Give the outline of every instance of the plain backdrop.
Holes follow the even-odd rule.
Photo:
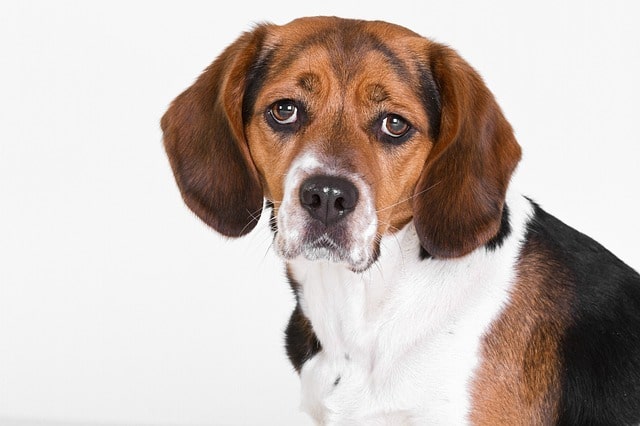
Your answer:
[[[285,357],[282,334],[294,303],[264,221],[246,238],[225,241],[199,221],[182,203],[162,147],[159,120],[172,99],[187,87],[216,56],[242,32],[261,20],[281,24],[302,15],[327,15],[391,21],[452,46],[481,73],[512,124],[525,153],[514,181],[520,189],[557,217],[597,239],[637,270],[640,266],[639,183],[640,15],[637,1],[575,2],[347,1],[263,2],[3,1],[0,7],[0,425],[84,424],[153,425],[305,425],[309,422],[298,410],[299,379]]]

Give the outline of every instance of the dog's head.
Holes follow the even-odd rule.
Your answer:
[[[452,50],[398,26],[386,23],[318,17],[299,19],[283,26],[264,24],[242,35],[209,66],[193,85],[176,98],[162,119],[165,147],[184,201],[201,219],[225,236],[240,236],[252,230],[261,214],[264,198],[274,207],[277,252],[284,258],[326,259],[344,264],[356,271],[367,269],[376,259],[381,238],[413,220],[423,248],[435,257],[459,257],[484,244],[498,233],[508,182],[521,154],[510,127],[479,75]]]

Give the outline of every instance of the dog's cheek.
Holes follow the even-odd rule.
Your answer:
[[[284,177],[286,173],[285,165],[286,163],[286,151],[274,141],[271,135],[256,126],[250,126],[247,130],[247,136],[250,154],[260,176],[264,190],[264,194],[267,199],[274,202],[277,211],[279,205],[283,198],[284,190]],[[277,156],[272,154],[277,152]]]
[[[413,218],[413,201],[415,188],[421,174],[432,144],[427,140],[422,138],[411,142],[406,146],[398,147],[391,153],[387,148],[380,153],[378,161],[380,177],[374,181],[379,183],[376,187],[377,196],[376,205],[380,222],[378,231],[382,234],[389,229],[396,230],[401,228]]]

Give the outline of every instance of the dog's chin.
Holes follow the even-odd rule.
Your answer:
[[[278,240],[276,244],[278,254],[286,261],[291,261],[302,258],[312,262],[328,262],[343,266],[355,273],[361,273],[367,270],[374,263],[377,258],[377,250],[373,249],[369,250],[351,250],[339,244],[328,237],[324,236],[313,241],[300,244],[290,245]]]
[[[351,256],[346,255],[339,250],[324,247],[320,248],[315,248],[307,248],[302,251],[301,256],[310,261],[329,262],[344,266],[353,272],[358,273],[364,272],[373,264],[374,260],[371,256],[359,259],[352,259]]]

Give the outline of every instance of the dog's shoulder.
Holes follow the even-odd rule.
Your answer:
[[[559,342],[561,397],[559,411],[559,424],[631,424],[640,421],[640,275],[595,240],[563,223],[534,203],[534,215],[530,221],[522,254],[532,259],[533,252],[548,271],[546,285],[556,285],[556,293],[562,292],[565,327]]]

